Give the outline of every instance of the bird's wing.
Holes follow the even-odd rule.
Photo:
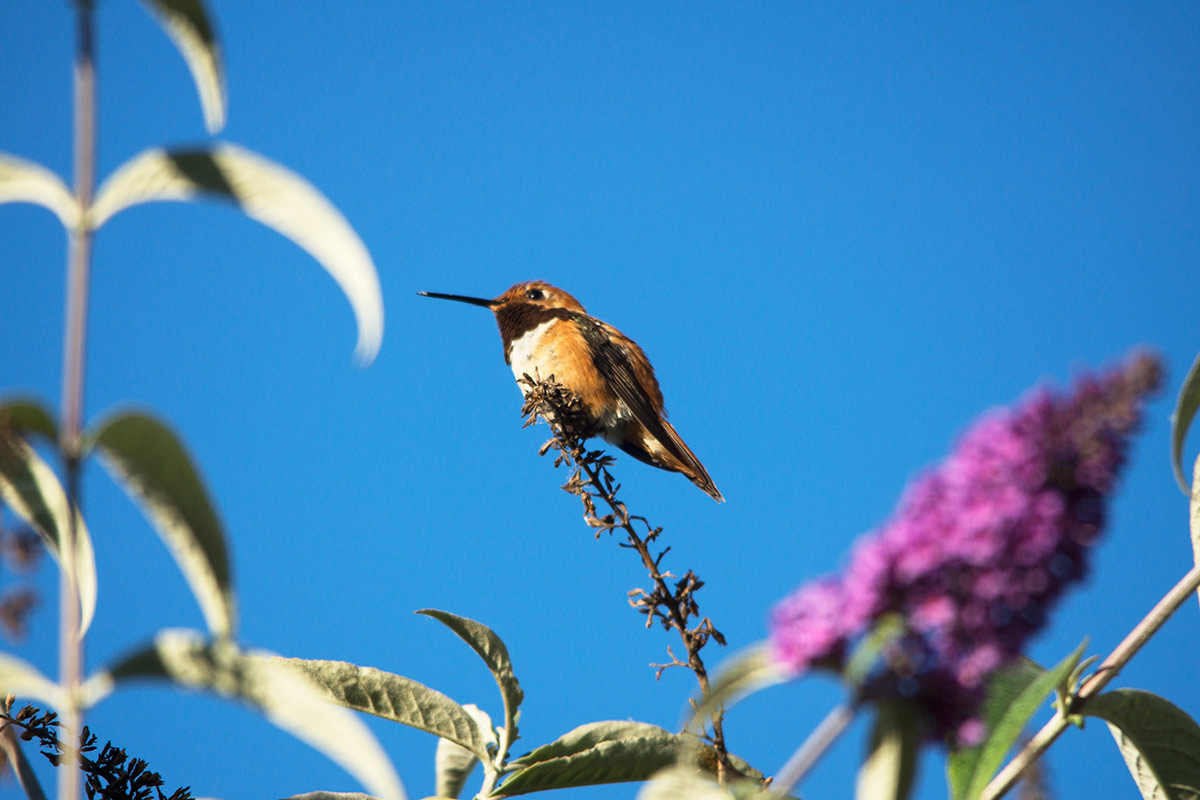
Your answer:
[[[664,420],[662,396],[651,367],[643,355],[647,370],[637,370],[628,352],[637,345],[614,328],[590,317],[580,321],[580,327],[588,343],[595,366],[607,379],[617,395],[629,408],[636,418],[663,446],[669,453],[695,475],[708,477],[706,470],[671,425]]]

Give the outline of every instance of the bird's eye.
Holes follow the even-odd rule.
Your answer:
[[[543,299],[545,295],[543,291],[539,289],[532,289],[527,291],[525,295],[527,299],[536,301]]]

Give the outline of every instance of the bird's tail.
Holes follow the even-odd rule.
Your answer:
[[[724,502],[724,498],[705,468],[668,421],[660,418],[659,423],[661,427],[653,432],[658,436],[647,435],[642,442],[637,442],[637,437],[627,437],[625,442],[621,445],[622,449],[641,460],[660,468],[681,473],[717,502]]]
[[[723,496],[702,464],[682,441],[678,440],[688,458],[684,463],[684,467],[678,470],[699,488],[719,503],[726,501]]]

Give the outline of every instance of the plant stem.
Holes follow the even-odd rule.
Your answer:
[[[782,795],[789,793],[817,762],[846,729],[854,717],[856,707],[850,704],[843,704],[834,708],[810,734],[778,772],[771,784],[771,792]]]
[[[91,235],[87,226],[86,211],[91,205],[95,179],[96,117],[93,10],[90,0],[78,0],[75,5],[77,20],[77,46],[74,69],[75,196],[80,208],[79,223],[69,234],[68,270],[62,390],[62,418],[60,448],[63,458],[69,514],[60,545],[63,561],[60,585],[60,680],[68,698],[61,718],[69,736],[79,736],[83,727],[78,692],[82,677],[83,643],[80,634],[80,607],[75,566],[77,536],[75,511],[80,502],[81,431],[83,418],[84,370],[91,250]],[[58,800],[77,800],[80,790],[79,772],[73,764],[60,772]]]
[[[711,637],[724,644],[723,638],[708,618],[702,618],[695,628],[687,627],[691,615],[701,616],[692,594],[704,584],[690,570],[673,591],[666,581],[672,574],[661,572],[659,564],[670,548],[663,550],[656,559],[649,547],[662,529],[653,529],[644,517],[632,516],[623,502],[616,498],[617,488],[607,470],[607,461],[602,452],[589,453],[583,445],[591,423],[580,414],[578,397],[551,376],[544,380],[526,375],[518,381],[526,398],[522,410],[528,428],[541,418],[551,427],[554,438],[542,447],[542,454],[552,447],[561,454],[555,461],[555,468],[564,462],[574,467],[571,477],[562,489],[581,498],[589,527],[610,531],[621,528],[629,541],[620,545],[637,551],[654,584],[653,594],[639,589],[630,593],[630,603],[647,616],[647,628],[656,619],[679,634],[687,652],[687,662],[681,661],[667,648],[673,663],[659,666],[658,675],[669,666],[686,666],[695,674],[704,699],[711,694],[708,672],[699,652]],[[730,778],[739,774],[730,761],[723,730],[724,709],[719,704],[711,714],[712,735],[703,734],[712,745],[714,763],[703,765],[715,772],[719,784],[724,785]],[[597,517],[593,499],[601,497],[613,513],[604,519]],[[649,532],[644,540],[635,530],[634,520],[645,524]]]
[[[637,535],[627,510],[604,485],[597,471],[588,462],[576,460],[587,474],[590,483],[620,520],[619,527],[624,530],[631,545],[639,554],[656,588],[656,594],[667,608],[671,624],[679,633],[688,655],[687,665],[694,673],[699,683],[702,697],[706,697],[711,693],[707,670],[699,651],[705,640],[688,628],[686,612],[677,603],[645,541]],[[723,709],[717,708],[711,716],[713,746],[717,756],[716,770],[719,782],[724,784],[728,767],[728,755],[723,732]]]
[[[1072,700],[1068,713],[1075,713],[1092,697],[1099,693],[1120,671],[1123,667],[1180,606],[1200,587],[1200,564],[1192,568],[1154,607],[1110,654],[1080,689]],[[1042,728],[993,779],[984,790],[980,800],[996,800],[1014,786],[1023,770],[1040,756],[1070,724],[1066,713],[1059,713]]]

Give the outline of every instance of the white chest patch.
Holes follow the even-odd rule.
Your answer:
[[[539,325],[513,340],[510,346],[509,358],[514,376],[518,380],[525,374],[536,377],[545,378],[555,373],[558,362],[553,348],[540,346],[550,327],[559,320],[551,319]],[[520,386],[524,395],[527,391],[527,387]]]

